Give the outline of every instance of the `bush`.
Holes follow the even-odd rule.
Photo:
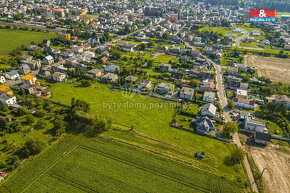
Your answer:
[[[238,164],[240,163],[244,160],[245,154],[245,153],[242,148],[237,148],[231,153],[230,157],[232,161],[234,164]]]
[[[223,134],[222,132],[224,138],[229,139],[231,135],[238,131],[238,127],[236,123],[237,122],[229,122],[225,123],[223,130]]]
[[[30,156],[35,155],[39,153],[44,149],[45,145],[43,142],[31,139],[30,139],[28,140],[27,140],[22,148],[20,149],[18,153],[20,157],[25,158],[29,157]]]

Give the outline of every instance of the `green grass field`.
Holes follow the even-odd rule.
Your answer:
[[[283,15],[290,15],[290,12],[277,12],[277,17],[279,18]]]
[[[108,116],[116,126],[126,129],[130,129],[132,125],[136,130],[149,136],[182,148],[184,148],[193,153],[197,151],[205,151],[209,159],[201,162],[207,165],[225,173],[231,176],[242,176],[243,179],[244,172],[235,171],[233,167],[225,165],[224,161],[234,147],[234,145],[223,142],[213,139],[190,133],[173,128],[169,126],[175,109],[176,104],[175,103],[153,98],[145,98],[138,95],[131,98],[124,97],[120,91],[112,91],[102,84],[97,84],[97,88],[89,87],[77,87],[71,84],[60,83],[56,83],[51,86],[50,90],[53,94],[52,100],[69,105],[72,97],[78,98],[86,101],[91,104],[91,113],[97,113]]]
[[[26,31],[18,30],[0,29],[0,45],[4,45],[0,47],[0,56],[3,56],[8,54],[16,48],[21,46],[22,45],[27,45],[31,43],[32,41],[36,43],[38,43],[45,39],[49,39],[57,36],[55,35],[57,34],[50,33],[38,32]]]
[[[35,192],[39,193],[50,192],[145,192],[242,192],[242,190],[234,183],[224,178],[222,178],[205,171],[184,166],[163,158],[116,143],[108,141],[98,137],[94,138],[86,138],[78,136],[67,136],[66,138],[36,158],[27,162],[23,168],[15,175],[10,177],[8,181],[0,186],[1,193],[16,192]]]
[[[205,28],[200,28],[199,31],[211,31],[215,32],[220,33],[223,35],[230,34],[238,34],[239,36],[243,34],[234,32],[233,33],[234,29],[235,28],[229,27],[203,27]]]
[[[170,59],[172,62],[178,62],[179,60],[177,57],[168,55],[158,55],[154,60],[155,62],[162,63],[169,63]]]

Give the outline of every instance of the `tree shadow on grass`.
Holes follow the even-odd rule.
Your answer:
[[[223,165],[230,166],[234,166],[235,164],[230,156],[226,156],[224,159],[223,163],[225,164]]]

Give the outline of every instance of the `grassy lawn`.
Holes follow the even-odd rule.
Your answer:
[[[68,136],[50,149],[39,156],[35,159],[25,163],[26,166],[21,169],[19,173],[10,178],[7,182],[0,187],[1,192],[35,192],[39,193],[46,192],[242,192],[241,188],[229,180],[205,171],[195,168],[184,166],[163,158],[116,143],[108,141],[98,137],[92,138],[86,138],[79,136]]]
[[[246,30],[250,33],[254,30],[256,30],[260,32],[261,34],[262,32],[260,28],[252,28],[251,29],[250,24],[243,24],[245,25],[238,26],[236,27],[242,28]]]
[[[271,121],[267,120],[265,120],[266,124],[267,125],[269,129],[269,133],[273,135],[274,134],[276,135],[283,136],[283,130],[275,123]],[[280,132],[278,133],[274,132],[276,131]]]
[[[122,92],[116,91],[112,91],[105,87],[97,86],[100,88],[86,87],[77,87],[71,84],[59,83],[52,83],[50,90],[53,94],[52,100],[69,105],[72,97],[83,99],[91,104],[91,113],[96,113],[108,116],[112,120],[113,124],[121,128],[130,129],[132,125],[136,130],[149,136],[179,147],[184,148],[193,153],[197,151],[204,151],[211,159],[204,163],[230,176],[243,176],[240,178],[244,178],[244,172],[242,171],[236,172],[232,166],[228,166],[224,164],[224,161],[234,147],[234,145],[187,132],[176,129],[169,126],[175,109],[176,104],[175,103],[153,98],[147,98],[136,96],[130,98],[122,96]]]
[[[203,27],[205,28],[200,28],[199,31],[211,31],[219,33],[221,33],[223,36],[227,34],[238,34],[239,36],[243,34],[234,32],[233,33],[234,29],[235,28],[227,27]]]
[[[21,46],[22,45],[27,45],[31,43],[32,41],[36,43],[38,43],[45,39],[49,39],[57,36],[55,35],[57,34],[50,33],[38,32],[26,31],[18,30],[0,29],[0,37],[1,37],[0,41],[0,45],[4,45],[6,46],[1,46],[0,51],[0,56],[3,56],[8,54],[16,48]]]
[[[51,46],[51,48],[56,49],[64,49],[66,47],[58,46]]]
[[[147,59],[151,58],[151,54],[149,53],[135,52],[121,52],[121,56],[124,57],[130,58],[133,57],[131,58],[141,57]]]
[[[190,128],[192,117],[187,116],[183,115],[178,115],[177,119],[176,117],[176,121],[178,125],[178,126],[182,126],[187,129],[191,129],[192,130],[191,126]]]
[[[133,44],[141,44],[142,42],[133,41],[125,40],[121,40],[121,41]]]
[[[277,17],[279,18],[283,15],[290,15],[290,12],[277,12]]]
[[[155,62],[160,63],[169,63],[170,59],[172,62],[178,62],[179,60],[180,59],[174,56],[166,55],[161,55],[157,56],[154,60]]]
[[[240,46],[245,47],[251,47],[256,48],[257,46],[257,44],[255,43],[245,43],[241,42],[240,45]]]
[[[199,106],[195,104],[190,104],[192,105],[184,105],[183,107],[183,111],[182,112],[192,115],[195,115],[193,116],[197,115],[200,107]]]

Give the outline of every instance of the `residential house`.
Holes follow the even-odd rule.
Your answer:
[[[257,30],[253,30],[251,33],[251,36],[256,36],[257,37],[261,35],[260,33],[261,32]]]
[[[199,118],[195,121],[196,127],[196,133],[203,134],[205,134],[213,130],[214,128],[214,122],[211,120],[206,116],[205,117],[201,117]]]
[[[0,102],[3,104],[8,104],[6,105],[10,106],[17,103],[17,99],[16,96],[5,94],[0,94]]]
[[[67,72],[68,69],[67,68],[62,65],[64,64],[59,63],[55,63],[57,64],[53,64],[51,67],[51,70],[64,73]]]
[[[286,95],[276,95],[275,98],[275,102],[278,103],[282,103],[286,105],[287,105],[288,108],[290,108],[290,98]]]
[[[193,96],[194,92],[194,89],[192,88],[184,87],[183,86],[179,92],[179,98],[182,99],[191,100]]]
[[[244,129],[249,131],[252,132],[264,132],[268,130],[266,127],[265,121],[256,119],[252,116],[245,116],[244,123]]]
[[[36,92],[37,90],[35,85],[31,84],[24,83],[18,87],[20,87],[20,88],[28,94],[32,94]]]
[[[269,133],[259,132],[255,132],[254,135],[254,141],[259,144],[266,145],[268,145],[271,141],[271,135]]]
[[[46,47],[50,47],[51,45],[51,41],[49,40],[43,40],[42,45]]]
[[[228,69],[227,73],[230,74],[238,74],[239,72],[239,71],[238,67],[228,67]]]
[[[91,45],[89,43],[85,43],[84,45],[83,43],[83,49],[86,50],[91,50]]]
[[[100,60],[100,62],[104,64],[107,63],[108,59],[108,58],[104,56],[104,58],[103,56]]]
[[[250,101],[247,99],[241,98],[237,98],[237,97],[233,99],[233,101],[236,107],[246,108],[249,109],[256,110],[257,106],[258,105],[253,102],[254,101]]]
[[[104,75],[102,79],[103,79],[103,81],[107,82],[105,83],[111,84],[115,83],[118,79],[118,75],[116,74],[110,73],[108,73]]]
[[[72,47],[71,45],[71,49],[76,53],[82,53],[84,50],[82,46],[73,45]]]
[[[19,72],[23,74],[27,74],[31,72],[31,71],[30,67],[26,64],[24,64],[19,67]]]
[[[216,113],[217,108],[211,103],[209,103],[204,105],[203,105],[200,110],[201,115],[204,116],[214,117]]]
[[[125,80],[129,82],[132,81],[132,83],[135,83],[138,79],[138,77],[130,75],[126,77]]]
[[[41,66],[41,62],[38,58],[38,60],[32,60],[29,62],[27,62],[27,64],[30,68],[32,70],[36,70],[40,68]]]
[[[215,92],[208,92],[206,91],[203,96],[203,101],[206,102],[213,103],[215,100]]]
[[[105,67],[105,71],[113,73],[117,70],[121,69],[120,68],[119,66],[112,64],[109,65]]]
[[[136,47],[136,45],[128,44],[123,46],[123,51],[128,52],[133,52],[135,47]]]
[[[244,111],[240,111],[239,114],[238,118],[240,118],[238,119],[244,121],[247,116],[250,116],[250,112]]]
[[[19,77],[19,73],[15,70],[8,72],[4,75],[6,78],[7,79],[13,80]]]
[[[6,82],[6,80],[5,76],[0,76],[0,83],[2,84]]]
[[[60,82],[66,82],[66,78],[67,78],[66,74],[60,72],[56,72],[52,75],[52,79],[55,81]]]
[[[46,79],[51,79],[51,74],[49,70],[41,69],[40,69],[37,74],[39,77]]]
[[[239,98],[248,99],[247,90],[245,90],[237,89],[236,93],[236,97]]]
[[[4,94],[3,93],[10,95],[13,95],[14,94],[12,90],[13,89],[9,89],[11,88],[5,85],[0,85],[0,94]]]
[[[197,50],[192,50],[191,55],[194,57],[199,57],[200,52]]]
[[[82,55],[89,58],[94,58],[96,55],[94,52],[90,51],[85,51]]]
[[[30,75],[26,75],[22,77],[21,76],[21,80],[24,84],[25,83],[33,85],[36,83],[37,78],[34,76]]]
[[[137,89],[142,91],[146,90],[150,90],[152,85],[152,82],[148,80],[144,79],[141,79],[138,83]]]
[[[200,91],[206,92],[204,91],[212,92],[214,90],[215,86],[216,85],[210,82],[204,82],[200,84]]]
[[[159,66],[159,70],[163,72],[171,72],[172,71],[171,64],[167,64],[163,63]]]
[[[157,92],[160,94],[168,94],[169,92],[173,92],[174,90],[175,85],[170,83],[159,83],[158,86]]]
[[[88,71],[88,75],[92,76],[94,78],[101,77],[102,75],[102,71],[98,69],[92,69]]]
[[[42,60],[43,64],[48,65],[50,65],[54,63],[54,60],[52,56],[50,55],[48,56],[47,56]]]
[[[30,62],[33,58],[33,56],[27,55],[23,55],[22,58],[23,59],[22,62],[25,63]]]

